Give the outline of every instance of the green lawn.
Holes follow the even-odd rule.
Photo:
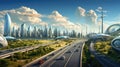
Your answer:
[[[120,54],[118,53],[113,49],[112,50],[111,44],[110,46],[111,41],[105,41],[107,42],[100,41],[102,42],[97,42],[94,47],[95,47],[96,50],[102,54],[106,55],[107,56],[113,60],[119,63],[120,63]]]
[[[25,46],[30,46],[40,44],[44,44],[49,43],[55,41],[53,40],[12,40],[8,41],[8,46],[6,47],[0,48],[0,50],[8,49],[11,48],[15,48]]]

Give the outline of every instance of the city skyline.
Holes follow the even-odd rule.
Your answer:
[[[81,32],[77,32],[74,30],[71,31],[57,28],[52,28],[52,26],[48,27],[49,26],[44,26],[44,28],[39,28],[36,26],[30,26],[30,24],[27,28],[27,24],[23,23],[22,25],[21,23],[21,26],[17,28],[15,26],[11,26],[12,22],[10,15],[7,13],[5,16],[4,30],[4,34],[2,34],[6,37],[10,37],[21,38],[36,38],[40,39],[49,38],[55,38],[59,36],[65,36],[74,37],[78,37],[78,38],[82,37],[82,32],[80,33]]]
[[[92,0],[91,1],[85,0],[87,1],[79,0],[76,1],[72,0],[69,1],[65,0],[58,1],[54,0],[50,0],[52,1],[48,3],[47,0],[45,1],[38,0],[32,1],[23,0],[19,1],[18,0],[12,1],[12,3],[1,0],[0,9],[0,24],[3,25],[4,23],[4,17],[5,13],[9,12],[13,21],[13,25],[15,25],[17,27],[21,25],[23,23],[30,25],[39,26],[37,27],[48,25],[56,27],[60,27],[60,29],[66,29],[70,30],[73,29],[77,31],[78,32],[82,31],[81,30],[85,33],[87,32],[85,31],[86,25],[88,29],[88,32],[99,32],[99,25],[101,21],[99,14],[100,14],[98,10],[97,12],[96,10],[101,7],[102,8],[106,11],[105,15],[106,15],[104,19],[104,32],[108,26],[115,23],[119,23],[119,12],[118,4],[117,0],[116,1],[108,0],[104,1],[102,0],[98,1]],[[4,5],[6,4],[12,5],[10,6]],[[117,4],[115,5],[111,4],[113,3]],[[3,28],[3,26],[0,26],[0,28]],[[114,10],[111,9],[114,8]],[[55,5],[57,6],[52,6]],[[106,7],[109,6],[111,7]],[[84,30],[82,30],[83,28]],[[105,3],[106,2],[108,3]]]

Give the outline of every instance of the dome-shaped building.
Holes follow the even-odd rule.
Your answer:
[[[3,47],[8,46],[8,43],[6,39],[3,35],[0,34],[0,48]]]
[[[119,36],[115,38],[114,38],[111,43],[111,46],[115,49],[119,51],[120,51],[120,36]]]

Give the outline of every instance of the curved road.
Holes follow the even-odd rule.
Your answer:
[[[120,64],[117,63],[113,61],[104,55],[101,54],[97,52],[94,48],[94,43],[92,41],[89,48],[91,52],[100,63],[105,67],[120,67]]]

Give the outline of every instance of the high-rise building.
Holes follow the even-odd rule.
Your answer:
[[[16,31],[16,37],[21,37],[21,34],[20,36],[21,32],[19,27]]]
[[[27,36],[30,37],[32,36],[31,27],[30,25],[28,28]]]
[[[37,27],[35,25],[33,32],[33,36],[35,37],[39,36],[37,34]]]
[[[16,37],[16,30],[15,25],[12,30],[11,36],[12,35],[14,37]]]
[[[8,13],[5,15],[5,19],[4,30],[4,36],[11,36],[11,18],[9,14]]]
[[[23,23],[21,26],[21,34],[20,32],[21,36],[22,37],[26,37],[27,35],[26,29],[26,25]]]

